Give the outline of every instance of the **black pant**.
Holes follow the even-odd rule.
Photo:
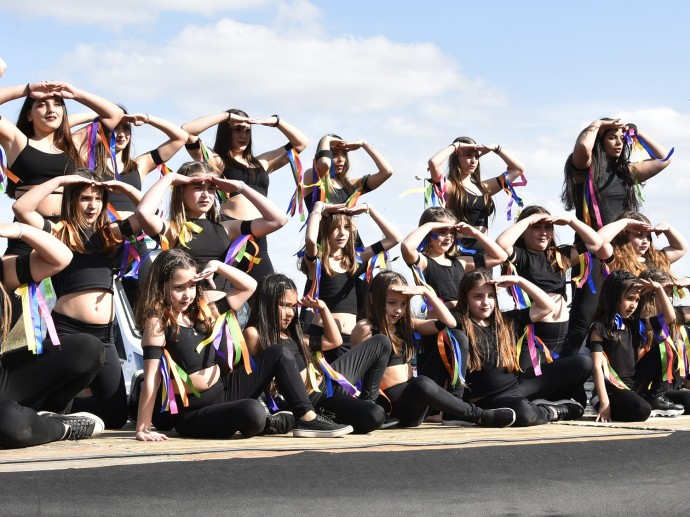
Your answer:
[[[463,420],[475,423],[479,421],[483,412],[480,408],[456,397],[441,387],[429,377],[419,376],[400,384],[391,387],[385,390],[385,395],[390,401],[392,409],[391,415],[400,418],[400,425],[404,427],[417,427],[423,422],[429,408],[435,409]]]
[[[263,406],[256,400],[267,388],[274,377],[290,409],[296,418],[300,418],[313,408],[291,351],[285,347],[276,345],[268,348],[254,358],[255,368],[251,374],[247,374],[242,364],[232,372],[224,375],[219,382],[199,396],[189,395],[189,406],[184,408],[180,396],[176,395],[179,414],[173,415],[168,412],[160,413],[160,388],[156,400],[153,415],[153,424],[159,431],[167,431],[174,427],[183,437],[228,438],[238,431],[246,437],[256,435],[264,429],[266,416]]]
[[[584,406],[587,404],[587,395],[584,388],[584,384],[590,377],[593,367],[591,357],[584,355],[576,355],[567,357],[562,357],[550,363],[541,364],[542,375],[536,376],[533,368],[529,368],[518,377],[518,385],[526,397],[531,400],[542,398],[552,400],[568,399],[572,398]]]
[[[59,350],[37,356],[26,349],[13,351],[0,358],[0,446],[7,448],[27,447],[51,442],[60,439],[64,433],[64,426],[55,420],[38,416],[34,410],[27,407],[36,404],[42,400],[44,409],[57,412],[64,411],[72,398],[89,384],[97,374],[104,360],[102,343],[91,335],[70,335],[63,339]],[[45,347],[53,347],[48,343],[44,343]]]
[[[121,429],[127,422],[127,400],[125,384],[119,357],[114,343],[113,324],[88,324],[53,311],[52,315],[61,342],[65,337],[75,334],[91,334],[97,338],[103,343],[105,352],[105,359],[102,367],[90,385],[93,397],[75,398],[71,408],[72,412],[85,411],[99,416],[104,422],[107,429]],[[51,349],[50,344],[46,349]]]
[[[358,346],[337,358],[330,366],[354,385],[361,379],[362,387],[359,398],[353,397],[337,383],[333,381],[333,393],[331,397],[326,396],[326,381],[322,381],[320,388],[321,392],[314,392],[309,396],[315,408],[322,408],[335,414],[335,422],[352,425],[356,434],[364,434],[380,428],[385,420],[385,410],[374,402],[379,393],[380,382],[386,370],[391,351],[391,345],[389,339],[383,335],[375,335],[359,344]]]
[[[611,418],[616,421],[627,422],[631,422],[644,421],[648,419],[651,413],[652,409],[650,404],[638,394],[631,390],[619,389],[607,383],[606,386],[611,414]],[[599,404],[595,404],[595,408],[598,408]]]
[[[448,391],[456,397],[462,399],[465,387],[462,382],[458,382],[455,387],[451,386],[450,381],[450,375],[441,358],[437,343],[437,336],[426,336],[422,339],[423,347],[423,361],[420,363],[419,357],[417,365],[419,374],[430,378],[442,387],[446,387]],[[455,337],[458,342],[461,353],[460,373],[464,379],[466,374],[468,357],[469,357],[469,345],[467,337],[462,331],[455,329],[451,329],[450,332]]]
[[[475,403],[480,407],[486,409],[491,409],[505,407],[513,409],[516,414],[516,419],[512,427],[524,427],[528,426],[541,425],[549,422],[550,411],[544,407],[535,405],[529,401],[517,383],[510,388],[499,393],[487,396]]]
[[[568,333],[562,356],[574,354],[578,354],[582,347],[590,325],[597,307],[599,295],[604,279],[601,273],[602,265],[596,260],[592,267],[591,278],[597,292],[593,294],[587,281],[579,290],[573,283],[573,299],[570,310],[569,319]],[[578,275],[579,265],[572,269],[573,276]]]

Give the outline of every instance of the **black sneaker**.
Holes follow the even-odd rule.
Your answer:
[[[317,415],[312,421],[297,420],[293,432],[293,436],[297,437],[318,438],[330,438],[339,437],[353,432],[352,426],[337,423],[322,415]]]
[[[481,418],[478,424],[483,427],[492,428],[503,428],[511,426],[516,421],[516,414],[514,410],[509,408],[497,408],[483,411]]]
[[[583,406],[577,402],[571,399],[565,399],[557,401],[550,401],[542,399],[532,401],[532,403],[539,406],[546,407],[550,413],[549,421],[552,422],[557,421],[576,420],[583,416],[584,412]]]
[[[143,370],[137,370],[132,376],[130,384],[130,391],[128,397],[127,404],[128,418],[136,424],[138,413],[139,400],[141,391],[141,386],[144,380],[144,374]]]
[[[291,412],[282,411],[274,414],[267,415],[265,429],[259,434],[264,435],[275,435],[288,433],[294,429],[295,425],[295,419]]]
[[[104,429],[104,422],[98,417],[90,413],[83,412],[66,415],[46,412],[40,412],[41,415],[60,421],[70,429],[64,439],[78,440],[96,437],[102,433]]]
[[[384,422],[381,427],[381,429],[386,429],[394,427],[399,425],[400,421],[400,419],[396,417],[386,417],[385,421]]]
[[[652,408],[651,417],[676,417],[682,415],[685,410],[684,406],[674,403],[665,396],[663,395],[649,401]]]

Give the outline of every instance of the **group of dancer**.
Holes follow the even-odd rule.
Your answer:
[[[0,105],[25,97],[17,122],[0,117],[0,142],[8,164],[3,170],[16,221],[0,224],[0,236],[9,240],[0,271],[3,304],[1,338],[24,331],[26,345],[2,350],[0,376],[0,446],[7,448],[92,437],[135,420],[137,440],[160,441],[173,429],[182,437],[221,438],[290,433],[302,437],[335,437],[396,426],[415,427],[425,421],[489,427],[528,426],[581,418],[588,403],[594,406],[597,421],[643,421],[651,415],[675,416],[690,411],[690,390],[686,389],[689,308],[672,305],[690,281],[673,275],[669,266],[688,251],[685,239],[669,223],[654,224],[640,212],[639,187],[670,164],[670,153],[631,124],[609,119],[594,120],[578,137],[566,164],[562,200],[574,214],[552,215],[539,206],[524,207],[513,225],[493,240],[489,233],[496,193],[512,189],[526,167],[499,144],[484,145],[460,136],[429,159],[431,205],[420,215],[419,226],[406,237],[370,201],[393,173],[391,165],[369,142],[326,135],[319,140],[311,169],[302,170],[299,154],[308,147],[307,135],[278,115],[255,119],[237,108],[204,116],[179,126],[150,114],[128,113],[123,107],[61,81],[0,87]],[[266,237],[286,225],[289,216],[269,197],[270,174],[291,165],[297,183],[291,213],[308,210],[296,275],[307,275],[302,293],[290,277],[273,271]],[[115,344],[114,282],[124,282],[142,338],[143,366],[128,396]],[[137,156],[132,146],[132,127],[147,124],[160,129],[165,139],[157,148]],[[284,146],[255,155],[252,128],[258,125],[276,128],[287,138]],[[351,178],[349,154],[361,148],[370,156],[376,171]],[[488,180],[481,175],[480,159],[493,152],[505,162],[506,172]],[[363,243],[355,222],[369,216],[384,236],[369,246]],[[416,283],[390,268],[387,252],[398,244]],[[573,245],[556,245],[553,227],[567,225],[576,233]],[[184,147],[192,159],[173,172],[164,164]],[[515,299],[515,310],[501,311],[496,293],[506,287]],[[645,161],[630,163],[630,146],[640,144],[651,154]],[[82,104],[90,111],[67,115],[65,99]],[[208,147],[198,135],[216,126],[216,141]],[[160,179],[142,196],[141,183],[152,172]],[[665,235],[669,245],[656,250],[651,235]],[[569,310],[566,287],[570,271],[573,297]],[[48,312],[44,298],[54,291],[56,303]],[[589,395],[583,386],[593,376],[595,390]],[[246,322],[235,314],[248,305]],[[280,233],[275,238],[302,240]]]

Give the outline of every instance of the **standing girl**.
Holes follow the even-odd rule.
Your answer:
[[[122,116],[122,109],[102,98],[62,82],[43,82],[11,87],[0,88],[0,104],[26,96],[15,126],[6,118],[0,117],[0,144],[7,154],[8,167],[19,182],[8,182],[8,196],[18,199],[30,190],[52,178],[71,173],[82,161],[78,150],[84,141],[85,134],[71,135],[66,112],[65,99],[72,99],[94,110],[107,128],[115,127]],[[61,209],[62,193],[61,189],[45,193],[36,210],[42,216],[57,221]],[[20,240],[9,239],[6,254],[29,254],[32,250]]]
[[[366,273],[369,260],[394,246],[401,240],[401,236],[391,224],[368,203],[349,208],[339,205],[325,204],[317,201],[307,223],[305,256],[302,265],[307,275],[307,284],[304,291],[318,292],[318,297],[325,301],[335,321],[343,341],[342,345],[330,349],[324,344],[325,358],[330,362],[350,350],[350,335],[357,321],[358,305],[356,282],[359,276]],[[357,255],[355,247],[356,231],[353,216],[367,212],[384,234],[384,239],[366,248]],[[320,314],[315,314],[309,329],[310,336],[319,336],[323,334],[323,325]]]
[[[622,124],[619,119],[604,118],[594,121],[579,134],[572,153],[565,162],[565,176],[561,198],[566,210],[575,210],[577,219],[597,230],[610,223],[622,211],[639,211],[640,205],[636,192],[636,184],[641,184],[658,174],[670,164],[670,152],[667,157],[665,149],[639,132],[634,124]],[[574,294],[568,332],[568,341],[573,349],[579,349],[587,333],[596,305],[597,295],[588,289],[579,289]],[[652,157],[639,163],[630,163],[631,144],[633,135],[645,142]],[[592,278],[597,293],[603,281],[599,268],[593,268]]]
[[[136,210],[147,235],[163,235],[170,246],[184,247],[193,256],[201,269],[211,259],[225,261],[230,245],[238,238],[244,235],[257,240],[287,224],[288,218],[275,204],[253,189],[245,190],[245,182],[220,178],[210,165],[203,162],[187,162],[181,166],[177,173],[168,173],[149,189]],[[256,209],[261,217],[250,220],[222,220],[216,201],[217,190],[228,192],[244,192],[244,196]],[[257,247],[248,246],[244,261],[237,266],[254,278],[260,278],[267,269],[259,269],[266,258]],[[168,221],[164,221],[157,211],[162,197],[172,186],[172,191]],[[219,279],[219,289],[224,290],[225,281]],[[220,299],[222,293],[211,300]]]
[[[324,197],[331,204],[343,204],[355,193],[365,194],[376,189],[392,176],[393,172],[391,165],[377,150],[366,141],[362,140],[354,141],[346,141],[334,134],[327,134],[319,141],[315,158],[315,169],[311,169],[312,175],[311,181],[305,181],[312,184],[323,183],[320,187],[309,187],[304,190],[304,195],[306,199],[314,188],[320,191],[325,190]],[[374,162],[378,170],[374,173],[365,175],[356,179],[349,178],[350,163],[349,152],[361,149],[365,150]],[[307,203],[308,208],[313,209],[314,203]],[[305,177],[310,173],[306,170]]]
[[[436,334],[442,329],[455,326],[456,322],[448,309],[429,288],[422,286],[408,286],[404,276],[392,271],[383,271],[372,279],[367,299],[366,318],[358,321],[352,336],[352,344],[354,349],[372,336],[380,334],[386,336],[391,343],[392,351],[381,385],[386,405],[391,406],[391,417],[398,418],[402,427],[415,427],[421,424],[430,408],[452,414],[457,420],[489,427],[508,427],[515,421],[515,411],[505,408],[486,411],[451,394],[431,379],[422,375],[413,377],[410,363],[414,354],[413,334],[427,335]],[[413,295],[423,295],[433,307],[438,320],[423,320],[412,317],[409,301]]]
[[[589,375],[588,358],[581,356],[574,356],[565,368],[544,370],[540,376],[520,382],[518,378],[519,366],[516,350],[516,328],[523,329],[526,323],[543,321],[553,313],[554,305],[550,297],[528,280],[518,276],[503,276],[493,279],[486,270],[475,270],[465,275],[461,280],[456,313],[459,320],[459,325],[468,337],[469,350],[466,399],[482,408],[509,407],[516,412],[515,426],[527,426],[538,425],[553,421],[576,419],[582,416],[584,407],[573,400],[561,400],[554,402],[539,399],[532,402],[527,398],[545,397],[578,381],[584,382]],[[514,286],[519,286],[532,300],[527,322],[518,322],[504,316],[498,308],[496,288]]]
[[[335,421],[359,434],[367,433],[380,428],[385,421],[385,413],[382,408],[372,402],[378,397],[380,383],[385,371],[391,349],[390,343],[384,336],[379,336],[340,356],[329,364],[323,361],[319,351],[310,346],[310,340],[304,337],[296,313],[298,303],[296,286],[287,276],[274,274],[264,278],[252,300],[250,316],[245,333],[249,350],[255,356],[261,356],[271,349],[279,348],[287,351],[294,359],[309,393],[309,401],[316,410],[332,413]],[[322,346],[339,346],[341,339],[338,327],[325,302],[306,296],[298,304],[318,310],[323,324]],[[304,436],[319,436],[319,433],[312,433],[311,424],[297,421],[295,435]],[[353,387],[361,380],[361,394]],[[327,372],[320,376],[321,371]]]
[[[293,150],[299,153],[307,147],[308,139],[300,130],[277,115],[265,118],[250,118],[243,110],[231,109],[224,112],[208,115],[185,123],[182,127],[190,136],[186,147],[193,159],[200,161],[207,159],[213,168],[220,172],[225,179],[241,181],[263,196],[268,197],[269,174],[287,165],[289,160],[288,153]],[[289,140],[287,145],[255,156],[253,152],[252,126],[257,125],[275,127]],[[254,202],[240,193],[230,192],[230,197],[221,206],[222,214],[237,220],[253,220],[261,216]],[[259,278],[274,271],[269,257],[266,239],[262,236],[257,242],[263,262],[258,265],[254,278]],[[213,150],[202,149],[202,143],[198,135],[214,125],[218,125]]]
[[[0,354],[0,448],[18,448],[39,445],[65,439],[82,439],[97,436],[103,431],[104,424],[97,416],[84,413],[70,415],[53,413],[38,414],[29,407],[42,401],[44,408],[64,412],[72,398],[89,385],[103,363],[103,345],[99,340],[87,334],[64,336],[60,344],[60,350],[53,354],[35,354],[26,346]],[[0,346],[6,345],[12,317],[8,293],[22,285],[32,284],[57,273],[69,264],[72,254],[68,248],[54,237],[30,226],[19,223],[0,223],[0,237],[20,239],[35,250],[28,256],[13,256],[0,258]]]
[[[503,190],[502,175],[488,180],[482,180],[479,159],[483,155],[494,152],[504,161],[507,167],[506,173],[508,180],[512,182],[524,172],[524,165],[498,145],[494,144],[488,146],[478,144],[470,137],[457,137],[450,145],[446,146],[429,159],[428,165],[432,183],[445,195],[446,205],[455,215],[459,222],[463,222],[475,227],[483,233],[488,233],[489,218],[496,210],[491,196]],[[462,246],[468,249],[481,250],[481,246],[476,239],[466,238],[461,241]],[[448,172],[445,176],[441,165],[448,160]]]
[[[98,337],[105,346],[105,362],[90,386],[94,397],[74,399],[73,409],[86,409],[102,418],[108,428],[121,428],[127,422],[126,392],[119,357],[114,344],[114,321],[113,278],[115,274],[122,274],[128,263],[129,253],[124,253],[129,243],[141,229],[134,215],[123,221],[110,222],[107,212],[108,192],[113,191],[129,195],[134,202],[138,202],[140,193],[131,186],[114,180],[100,183],[94,171],[79,169],[73,175],[57,177],[38,185],[15,202],[13,209],[18,219],[37,228],[54,231],[57,237],[72,250],[74,256],[69,266],[52,278],[58,299],[52,314],[59,337],[73,334],[88,333]],[[55,225],[44,219],[37,209],[43,199],[60,187],[64,187],[60,224]],[[51,351],[51,347],[46,347],[46,352]]]

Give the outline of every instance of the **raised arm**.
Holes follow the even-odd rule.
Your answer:
[[[428,222],[414,229],[401,243],[401,251],[403,259],[407,265],[417,264],[423,272],[427,266],[427,259],[423,254],[419,253],[417,249],[425,238],[432,232],[444,229],[449,229],[449,224],[442,222]]]
[[[515,242],[520,238],[529,227],[540,221],[550,218],[549,214],[541,213],[535,213],[516,222],[505,230],[497,237],[496,242],[505,252],[509,257],[513,254]]]
[[[667,238],[669,245],[661,250],[672,264],[682,258],[688,252],[688,244],[684,237],[672,226],[667,223],[662,223],[655,226],[652,231],[656,233],[663,233]]]
[[[276,231],[284,226],[289,220],[286,214],[273,202],[252,188],[246,188],[243,181],[230,180],[213,176],[211,180],[219,190],[230,193],[235,192],[240,193],[256,207],[262,217],[251,221],[251,233],[256,237],[262,237]],[[231,230],[231,238],[235,238],[239,236],[239,231],[240,221],[226,221],[226,228],[237,228],[237,231]]]
[[[662,171],[671,163],[672,159],[670,158],[665,161],[658,160],[666,157],[667,153],[666,149],[656,142],[638,132],[637,134],[646,142],[656,158],[651,157],[650,158],[638,163],[634,163],[630,165],[633,177],[639,182],[645,182]]]
[[[115,104],[101,97],[81,89],[75,87],[68,83],[61,82],[54,84],[58,85],[55,89],[55,94],[67,99],[72,99],[91,109],[97,113],[104,126],[112,130],[118,125],[124,114],[123,110]]]
[[[36,211],[41,201],[44,199],[58,188],[70,184],[81,183],[85,186],[89,184],[95,184],[95,182],[88,180],[81,176],[75,175],[57,176],[56,177],[37,185],[27,192],[13,204],[13,210],[18,220],[37,228],[42,229],[45,223],[43,216]]]
[[[452,154],[458,151],[459,147],[464,145],[458,142],[454,142],[442,148],[431,157],[428,162],[428,168],[433,182],[439,182],[445,175],[442,168],[444,163],[447,161]]]
[[[525,278],[518,276],[511,275],[509,276],[500,276],[495,279],[496,287],[509,287],[512,285],[516,285],[523,289],[528,295],[532,302],[529,312],[530,320],[533,322],[543,321],[553,314],[555,308],[554,303],[550,296],[540,288]]]
[[[524,164],[500,146],[496,144],[477,146],[477,150],[480,152],[480,156],[493,152],[503,160],[506,165],[508,180],[512,182],[516,179],[524,172],[525,168]],[[503,190],[497,176],[490,179],[482,181],[482,186],[491,196]]]
[[[195,145],[199,139],[199,135],[211,127],[224,122],[245,120],[245,118],[235,114],[232,114],[226,111],[203,116],[184,123],[181,127],[184,131],[188,133],[187,149],[192,159],[199,161],[203,161],[203,155],[200,146]],[[223,165],[222,159],[215,153],[212,153],[212,157],[213,165],[217,168],[222,169]]]
[[[303,151],[307,147],[309,140],[307,136],[299,129],[277,115],[265,118],[250,118],[245,121],[254,124],[274,127],[283,133],[293,147],[298,153]],[[264,167],[266,171],[270,173],[282,167],[288,163],[287,150],[282,146],[271,151],[263,153],[257,157]]]
[[[503,263],[508,257],[507,253],[493,240],[486,234],[474,227],[466,223],[462,222],[454,226],[458,237],[465,237],[474,238],[482,244],[486,253],[485,260],[485,267],[490,268]],[[472,255],[465,255],[458,257],[465,269],[469,271],[475,269],[475,263]]]
[[[50,234],[32,226],[17,222],[13,223],[0,223],[0,236],[7,239],[14,238],[21,239],[35,250],[30,254],[30,267],[31,277],[36,283],[57,273],[66,267],[72,260],[72,253],[66,245]],[[4,277],[3,282],[6,289],[10,292],[17,288],[20,284],[16,271],[16,256],[5,256],[0,259],[3,265]]]
[[[598,119],[593,122],[579,134],[574,147],[572,161],[574,167],[578,169],[588,169],[592,163],[592,152],[597,136],[610,129],[622,129],[624,126],[619,119],[609,120]]]
[[[367,187],[370,191],[376,189],[392,176],[393,172],[392,168],[388,161],[384,158],[382,154],[366,141],[362,140],[351,142],[336,140],[332,140],[331,145],[332,149],[337,151],[341,149],[347,152],[356,150],[361,148],[364,149],[374,162],[378,170],[367,177]],[[363,180],[363,177],[353,181],[353,187],[358,188]]]
[[[161,359],[144,359],[144,380],[141,386],[135,436],[138,441],[158,441],[167,440],[167,436],[151,430],[152,424],[152,414],[155,403],[155,399],[161,379],[160,368]],[[164,333],[160,327],[160,321],[156,318],[152,318],[147,322],[142,341],[142,348],[152,350],[164,347],[165,343],[165,338]]]
[[[163,132],[169,138],[156,149],[161,160],[165,162],[173,158],[178,151],[183,147],[188,138],[188,134],[180,127],[175,125],[168,121],[153,115],[145,114],[135,114],[123,116],[123,121],[132,123],[136,126],[147,124]],[[157,165],[152,156],[151,151],[137,157],[134,161],[137,163],[140,175],[143,177],[150,172],[155,169]]]
[[[380,241],[384,250],[388,250],[395,246],[402,240],[402,236],[393,225],[368,203],[365,203],[349,209],[342,209],[343,212],[350,215],[356,215],[364,212],[368,213],[383,233],[385,237]],[[361,259],[365,262],[372,257],[374,253],[371,246],[367,246],[360,255]]]
[[[322,325],[324,332],[321,343],[322,350],[331,350],[337,348],[342,345],[343,341],[337,324],[326,304],[323,300],[316,300],[306,295],[300,300],[300,304],[304,307],[318,309],[322,321]],[[308,343],[308,338],[304,338]]]
[[[68,123],[71,129],[72,128],[93,122],[99,115],[94,111],[88,111],[90,112],[70,113],[68,116]]]
[[[425,286],[392,286],[388,288],[395,291],[402,292],[411,296],[418,295],[423,295],[431,307],[434,319],[423,320],[421,319],[415,319],[413,323],[414,331],[422,335],[431,335],[439,333],[435,322],[439,321],[450,328],[454,328],[458,323],[446,305],[432,290]]]
[[[620,233],[624,230],[636,231],[649,233],[653,230],[647,223],[634,219],[624,218],[610,223],[604,226],[597,232],[602,240],[602,245],[597,255],[597,257],[603,260],[610,258],[613,254],[613,247],[610,242]]]
[[[597,232],[583,222],[579,220],[571,214],[563,214],[549,218],[554,225],[568,225],[581,237],[588,251],[594,254],[599,258],[605,259],[606,250],[602,251],[603,239]],[[573,248],[571,255],[571,262],[576,262],[578,258],[578,252]]]
[[[213,288],[214,286],[212,278],[216,272],[226,279],[232,284],[233,288],[226,296],[229,305],[232,310],[238,310],[249,299],[256,289],[257,283],[254,279],[242,271],[236,268],[217,260],[212,260],[207,263],[206,268],[195,277],[195,281],[208,280]]]

